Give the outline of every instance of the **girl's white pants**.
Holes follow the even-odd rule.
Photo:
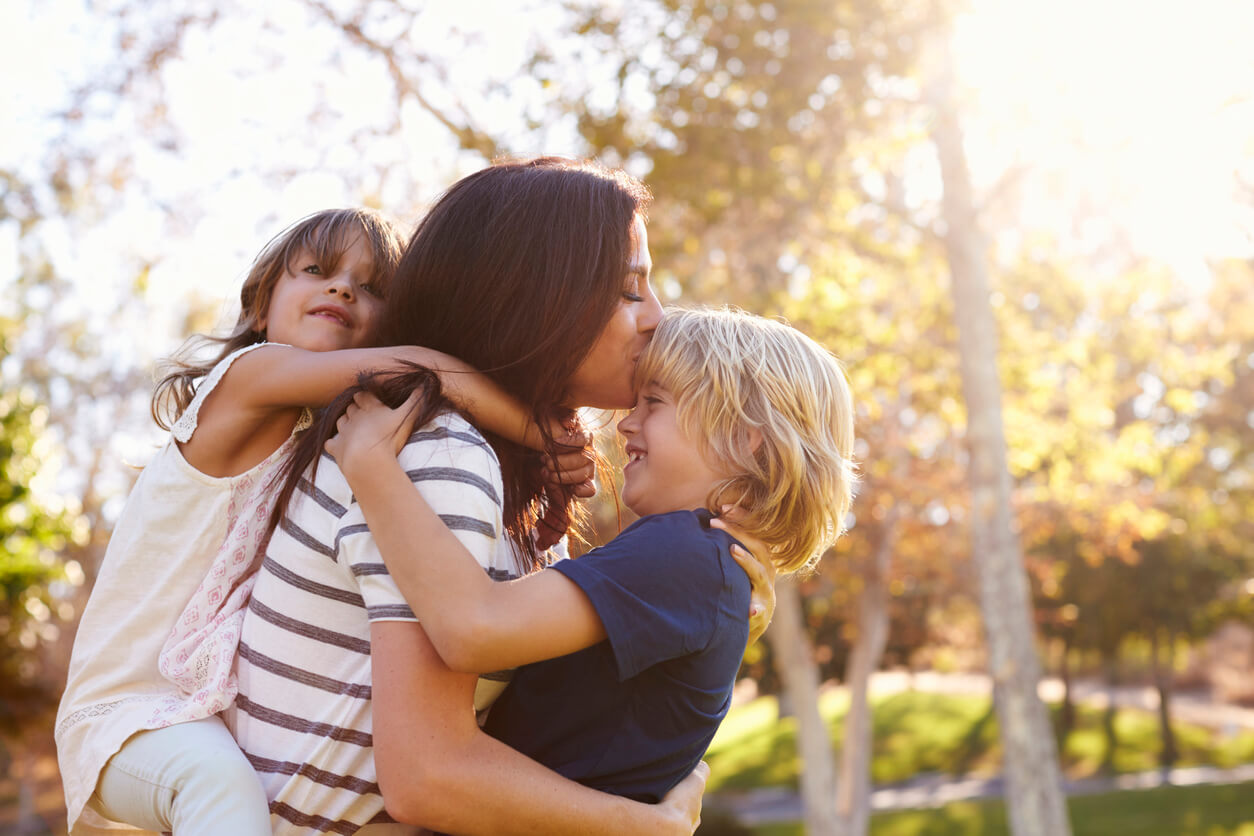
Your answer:
[[[272,832],[267,798],[257,775],[221,720],[216,716],[134,734],[105,766],[89,805],[107,818],[149,830],[183,836],[269,836]]]

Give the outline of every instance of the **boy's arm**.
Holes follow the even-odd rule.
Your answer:
[[[376,622],[372,627],[374,753],[380,789],[388,811],[395,819],[450,833],[483,834],[691,834],[699,820],[700,798],[709,769],[703,764],[656,806],[594,791],[562,777],[485,734],[477,725],[470,707],[475,677],[449,671],[417,624],[410,622]]]
[[[389,574],[423,625],[428,638],[451,669],[464,672],[496,671],[567,654],[604,640],[605,628],[590,601],[574,582],[557,572],[541,572],[511,581],[494,582],[409,479],[395,457],[396,439],[409,437],[408,405],[390,411],[369,394],[361,393],[339,421],[340,432],[326,446],[349,483]]]

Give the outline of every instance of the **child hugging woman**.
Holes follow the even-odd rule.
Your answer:
[[[605,546],[509,582],[493,584],[399,468],[394,454],[409,434],[406,409],[390,410],[365,390],[355,396],[326,446],[347,479],[390,573],[443,661],[453,670],[471,673],[521,666],[488,715],[485,730],[508,745],[587,787],[655,804],[697,766],[726,712],[748,634],[750,582],[730,556],[731,537],[715,519],[734,506],[739,530],[769,546],[778,572],[808,571],[840,533],[854,483],[852,398],[839,362],[817,343],[783,323],[729,310],[670,310],[636,366],[636,407],[618,423],[628,461],[623,472],[623,502],[642,517]],[[375,740],[376,756],[381,761],[411,758],[401,741]],[[408,402],[409,412],[420,406],[417,394]]]
[[[82,834],[105,819],[158,831],[255,836],[272,833],[268,803],[258,778],[217,714],[233,701],[238,683],[230,669],[274,498],[275,477],[315,408],[325,406],[362,372],[419,363],[439,370],[453,401],[496,433],[541,448],[544,435],[514,403],[456,359],[416,347],[375,347],[375,327],[404,244],[399,230],[372,210],[342,209],[316,213],[291,226],[265,246],[242,284],[238,322],[219,347],[209,362],[182,361],[157,384],[152,415],[171,436],[141,474],[116,525],[77,634],[55,729],[71,832]],[[476,411],[475,404],[491,400],[497,407]]]

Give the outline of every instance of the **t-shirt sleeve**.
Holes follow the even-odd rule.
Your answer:
[[[511,577],[517,574],[507,560],[508,550],[499,547],[498,540],[503,530],[500,469],[493,451],[477,432],[463,421],[445,416],[430,423],[413,435],[398,458],[414,486],[476,560],[494,578]],[[370,620],[417,620],[391,577],[367,527],[360,506],[354,501],[342,518],[337,535],[337,559],[356,577]],[[422,548],[422,543],[412,543],[414,549]]]
[[[727,547],[721,534],[704,531],[690,515],[676,514],[645,518],[607,544],[576,559],[557,562],[547,571],[560,571],[580,587],[592,603],[605,628],[622,681],[658,663],[701,650],[709,644],[717,622],[718,611],[728,582],[720,550]]]

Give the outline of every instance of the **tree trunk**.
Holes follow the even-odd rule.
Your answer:
[[[1056,744],[1059,751],[1063,750],[1067,739],[1075,727],[1076,713],[1072,691],[1073,685],[1073,680],[1070,657],[1071,653],[1070,641],[1064,637],[1061,641],[1061,652],[1059,666],[1059,675],[1063,687],[1061,703],[1059,710],[1056,739]]]
[[[979,230],[955,100],[948,44],[943,42],[933,94],[934,114],[932,133],[942,173],[945,240],[958,332],[962,386],[967,410],[972,550],[980,581],[980,600],[1005,760],[1008,819],[1014,836],[1069,836],[1070,832],[1054,738],[1047,712],[1037,692],[1040,670],[1031,618],[1031,600],[1011,511],[1011,483],[1008,469],[997,363],[997,339],[990,297],[985,241]]]
[[[1166,665],[1160,659],[1160,646],[1158,630],[1150,629],[1152,669],[1155,685],[1159,698],[1158,712],[1159,716],[1161,741],[1160,756],[1160,765],[1165,774],[1171,769],[1178,758],[1178,752],[1171,725],[1170,711],[1172,656],[1173,637],[1168,634],[1165,648],[1161,648],[1166,654]]]
[[[1103,714],[1102,725],[1106,748],[1098,771],[1104,774],[1113,774],[1115,770],[1114,760],[1118,745],[1117,732],[1115,726],[1117,710],[1117,697],[1116,692],[1120,679],[1116,652],[1102,650],[1102,663],[1107,695],[1107,703]]]
[[[777,584],[776,608],[772,625],[765,635],[771,646],[778,673],[797,717],[797,745],[802,764],[800,783],[804,810],[805,832],[810,836],[836,836],[837,832],[833,802],[834,760],[828,730],[818,710],[818,670],[804,623],[799,592],[792,578],[781,578]]]
[[[872,751],[872,715],[868,698],[869,677],[878,669],[888,637],[888,572],[897,534],[896,514],[891,511],[871,563],[864,575],[864,584],[858,605],[858,632],[847,664],[845,681],[850,697],[850,705],[845,721],[836,791],[836,814],[844,836],[866,836],[869,826],[871,784],[870,767]]]

